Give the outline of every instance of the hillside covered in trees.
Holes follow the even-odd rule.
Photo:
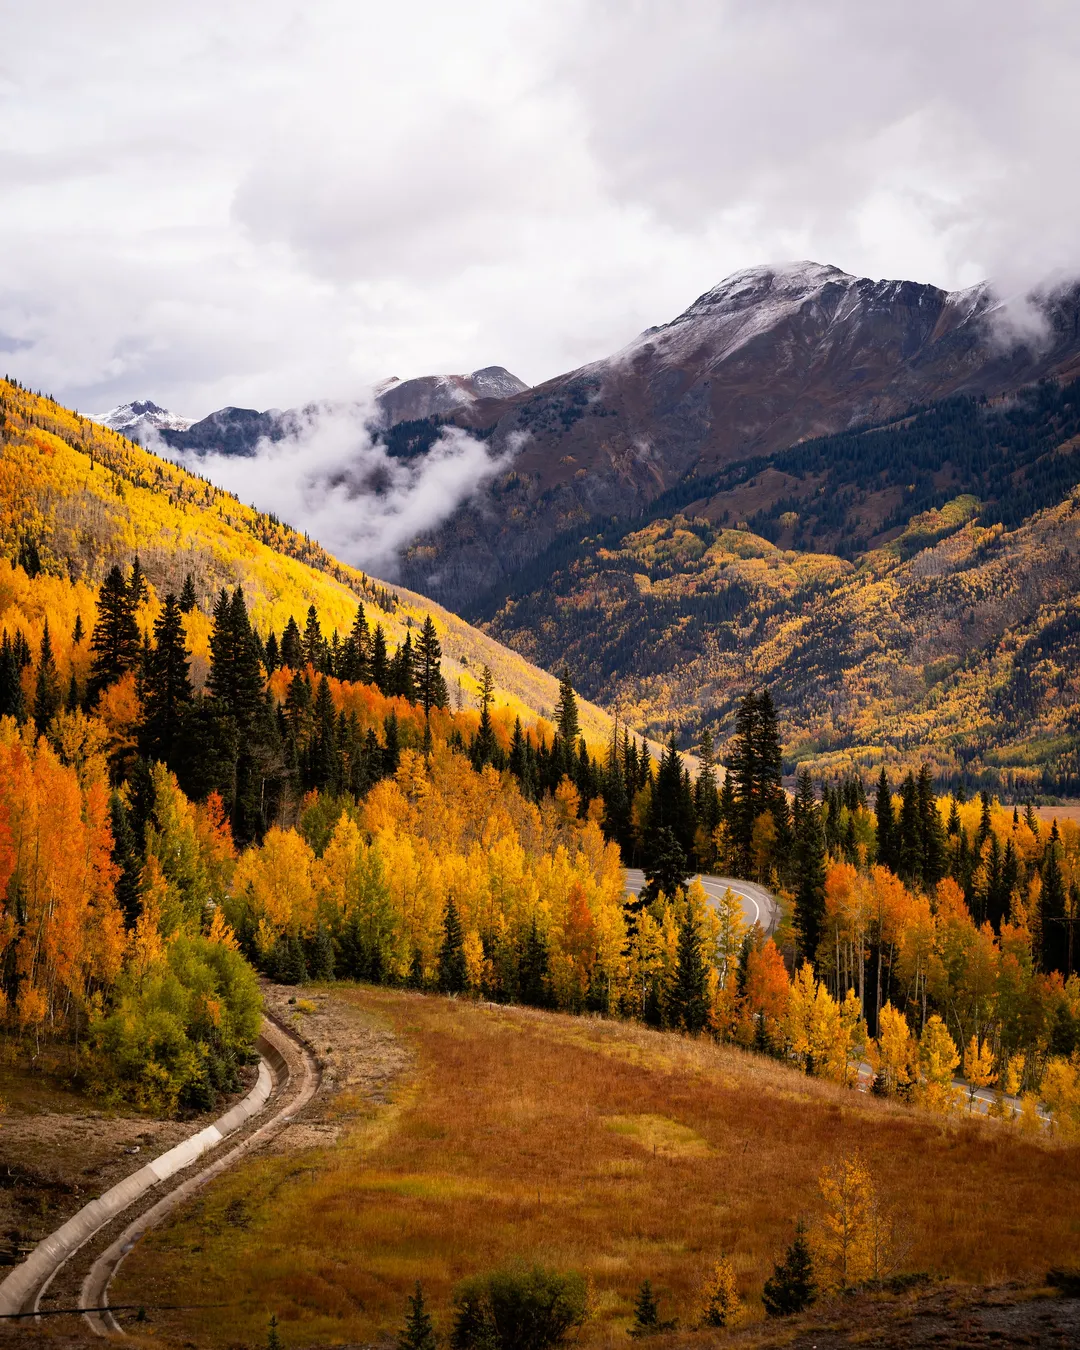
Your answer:
[[[569,660],[587,694],[621,706],[632,722],[661,737],[673,727],[690,746],[707,726],[722,744],[743,690],[767,682],[776,699],[788,770],[809,759],[824,773],[885,768],[896,782],[914,756],[928,758],[940,783],[992,788],[1010,797],[1077,792],[1080,780],[1076,638],[1080,628],[1080,499],[1075,495],[1075,386],[1038,390],[995,440],[972,401],[931,409],[895,427],[804,444],[742,474],[748,498],[694,480],[658,501],[654,517],[631,526],[608,523],[558,544],[494,602],[487,628],[534,660]],[[768,502],[762,498],[768,475],[783,461],[786,479]],[[863,496],[849,500],[848,486],[858,480]]]
[[[8,387],[4,429],[6,559],[0,559],[0,968],[5,1032],[12,1052],[50,1056],[107,1096],[158,1111],[206,1105],[235,1084],[258,1027],[257,969],[285,982],[338,976],[628,1018],[734,1041],[845,1083],[868,1056],[880,1091],[955,1110],[951,1078],[961,1063],[970,1083],[1024,1092],[1055,1107],[1062,1131],[1080,1128],[1080,983],[1075,925],[1080,905],[1080,826],[1047,827],[990,799],[938,798],[929,764],[893,783],[879,773],[872,807],[857,773],[818,789],[804,767],[792,805],[783,786],[782,722],[767,690],[740,699],[722,777],[707,733],[693,776],[671,737],[659,760],[623,722],[590,739],[566,668],[548,720],[503,698],[487,664],[476,671],[474,707],[456,698],[442,646],[446,628],[288,531],[141,450],[83,434],[76,418]],[[697,869],[757,879],[779,894],[783,919],[773,935],[747,926],[735,895],[710,908],[690,876]],[[627,897],[623,864],[643,865],[648,882],[640,899]]]

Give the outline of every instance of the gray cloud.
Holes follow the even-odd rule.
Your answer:
[[[1050,0],[906,0],[872,6],[852,0],[674,0],[662,6],[639,0],[468,0],[454,8],[426,0],[263,1],[203,0],[151,12],[130,0],[41,0],[0,15],[0,80],[0,332],[19,345],[16,375],[90,411],[142,396],[194,417],[224,404],[291,406],[319,398],[352,398],[379,378],[504,364],[532,383],[616,349],[645,326],[668,319],[725,274],[755,262],[806,256],[858,272],[964,286],[991,274],[1013,295],[1054,269],[1078,270],[1080,187],[1069,167],[1080,128],[1080,9]]]

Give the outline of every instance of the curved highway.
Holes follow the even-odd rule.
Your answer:
[[[714,907],[728,889],[739,898],[748,924],[759,923],[767,935],[773,932],[780,918],[779,905],[774,895],[762,886],[743,880],[700,874],[693,879],[700,882],[710,904]],[[646,884],[644,873],[639,869],[625,869],[627,893],[638,896]]]

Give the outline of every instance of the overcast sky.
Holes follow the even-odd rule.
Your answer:
[[[377,379],[502,364],[533,383],[614,350],[644,327],[668,319],[729,272],[756,263],[804,256],[876,277],[908,277],[957,288],[991,274],[1011,288],[1080,261],[1080,7],[1071,0],[791,0],[457,0],[258,0],[189,0],[169,6],[122,0],[40,0],[3,6],[0,30],[0,367],[90,413],[141,396],[196,417],[226,403],[263,407],[352,394]]]

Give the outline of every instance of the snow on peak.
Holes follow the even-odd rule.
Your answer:
[[[137,440],[146,435],[163,429],[186,430],[194,423],[192,419],[173,414],[150,400],[135,400],[98,415],[91,415],[91,420],[115,430],[133,440]]]
[[[720,305],[733,308],[741,308],[749,304],[759,304],[769,296],[788,302],[805,298],[831,283],[850,284],[857,279],[834,266],[804,260],[751,267],[733,273],[704,294],[686,311],[687,315]]]

